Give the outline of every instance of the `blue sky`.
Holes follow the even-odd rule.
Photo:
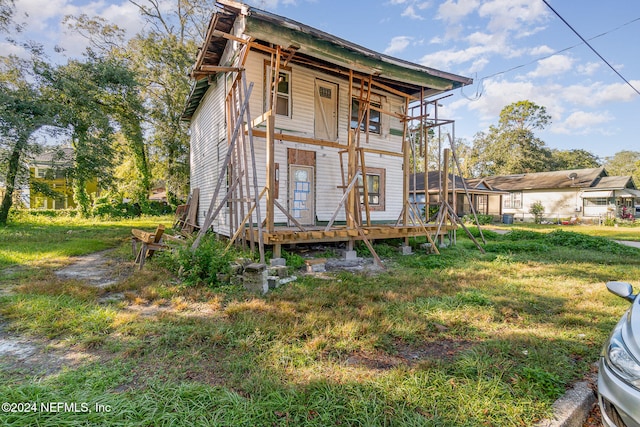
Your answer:
[[[365,1],[307,0],[258,0],[247,3],[307,24],[374,50],[434,68],[474,78],[475,84],[456,91],[444,101],[439,116],[456,120],[456,136],[471,142],[474,134],[496,124],[501,109],[512,102],[527,99],[545,107],[552,118],[552,125],[538,135],[550,148],[587,150],[603,158],[624,150],[640,151],[640,96],[618,76],[594,53],[540,0],[369,0]],[[636,0],[612,0],[608,2],[592,0],[547,0],[552,7],[588,41],[621,74],[640,92],[640,2]],[[79,51],[85,42],[77,36],[66,33],[60,22],[65,14],[99,15],[133,32],[141,25],[135,7],[125,0],[48,0],[16,0],[19,13],[29,13],[25,35],[51,45],[58,44],[68,49],[69,55]],[[6,52],[9,46],[0,44]]]

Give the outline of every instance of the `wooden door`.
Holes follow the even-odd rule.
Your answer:
[[[310,166],[296,165],[291,164],[289,168],[289,211],[292,217],[303,225],[314,225],[315,221],[315,202],[314,167]]]
[[[333,141],[337,140],[338,135],[337,133],[338,125],[337,127],[338,85],[322,80],[316,79],[315,84],[315,138]]]

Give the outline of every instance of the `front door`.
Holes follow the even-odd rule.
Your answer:
[[[315,138],[333,141],[337,140],[337,99],[338,85],[321,80],[316,79],[315,86]]]
[[[289,170],[289,212],[294,219],[303,225],[314,225],[315,221],[314,167],[291,164]]]

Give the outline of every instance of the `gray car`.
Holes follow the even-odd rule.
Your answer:
[[[633,294],[633,289],[631,285],[624,282],[608,282],[607,287],[609,291],[631,302],[631,306],[624,314],[604,346],[599,361],[598,386],[598,399],[604,425],[608,427],[640,427],[640,298],[636,298],[638,294]]]

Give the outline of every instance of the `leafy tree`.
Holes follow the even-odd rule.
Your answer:
[[[604,166],[609,175],[618,176],[632,176],[636,185],[640,185],[640,152],[637,151],[623,150],[610,157],[606,157],[605,160]]]
[[[195,43],[191,41],[181,42],[179,38],[171,35],[165,36],[151,34],[145,37],[140,36],[131,40],[128,48],[131,52],[132,67],[142,78],[143,87],[142,94],[146,100],[146,105],[149,112],[151,157],[154,165],[154,174],[164,178],[170,203],[177,204],[178,200],[187,196],[189,184],[189,138],[186,125],[180,118],[190,89],[188,74],[197,50]]]
[[[23,165],[29,155],[38,152],[39,147],[33,137],[35,133],[44,127],[53,123],[53,115],[47,97],[43,96],[39,84],[34,78],[30,62],[20,60],[14,57],[2,57],[2,68],[0,72],[0,161],[5,189],[0,206],[0,225],[6,225],[8,214],[13,202],[14,193],[20,182],[20,178],[28,176],[28,172]]]
[[[186,126],[180,119],[190,88],[188,74],[199,45],[204,37],[215,4],[214,0],[175,0],[174,7],[167,8],[157,0],[131,0],[147,23],[145,29],[125,44],[122,30],[100,18],[83,16],[67,18],[67,23],[90,40],[93,48],[105,55],[123,59],[137,75],[141,84],[141,95],[145,101],[149,128],[147,132],[153,174],[164,179],[170,201],[175,204],[181,198],[185,198],[188,193],[189,163],[189,139]]]
[[[599,158],[595,155],[585,150],[581,149],[561,150],[553,149],[551,150],[552,158],[552,170],[569,170],[574,169],[595,168],[601,166]]]
[[[535,136],[534,131],[544,129],[550,122],[550,117],[546,112],[545,108],[525,100],[508,105],[501,111],[498,125],[492,125],[487,132],[480,132],[474,137],[473,146],[467,158],[467,167],[473,176],[479,176],[498,175],[545,171],[549,169],[552,154],[544,142]]]
[[[55,99],[58,113],[57,125],[69,132],[74,153],[74,165],[72,171],[74,198],[82,215],[87,217],[90,213],[91,197],[86,191],[86,183],[99,178],[99,184],[103,189],[111,185],[114,155],[113,144],[118,124],[122,133],[131,143],[138,170],[144,172],[146,165],[146,157],[140,120],[142,107],[137,95],[138,84],[132,72],[120,62],[115,59],[98,57],[89,53],[85,62],[75,60],[56,68],[44,65],[41,71],[47,82],[47,94],[51,99]],[[148,192],[149,180],[143,177],[138,180],[141,184],[138,194],[140,199],[146,200]]]

